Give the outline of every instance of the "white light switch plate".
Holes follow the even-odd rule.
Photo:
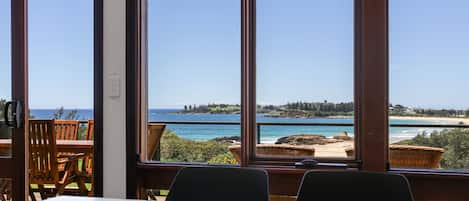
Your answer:
[[[121,85],[121,76],[117,74],[114,74],[109,76],[110,90],[109,97],[113,98],[117,98],[120,97]]]

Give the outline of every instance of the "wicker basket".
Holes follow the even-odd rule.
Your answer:
[[[355,157],[355,153],[354,148],[350,146],[351,147],[346,147],[345,150],[347,158],[351,158]]]
[[[439,148],[430,147],[422,146],[398,145],[390,145],[390,163],[391,167],[398,168],[424,168],[431,169],[440,168],[440,162],[445,149]]]
[[[303,157],[307,157],[311,158],[314,157],[315,150],[311,147],[296,146],[292,145],[278,144],[257,144],[256,147],[256,154],[258,155],[277,156],[286,156]],[[242,161],[241,160],[240,158],[241,154],[241,146],[239,145],[231,145],[233,146],[229,146],[229,148],[230,152],[234,155],[238,162]]]
[[[422,146],[400,145],[389,145],[390,150],[389,154],[390,160],[390,166],[394,168],[410,168],[435,169],[440,168],[440,162],[445,149],[439,148],[430,147]],[[353,147],[349,147],[344,149],[348,157],[353,157],[355,153]]]

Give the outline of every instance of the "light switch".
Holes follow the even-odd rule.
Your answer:
[[[120,75],[116,74],[112,74],[114,75],[110,75],[109,79],[110,85],[110,92],[109,97],[113,98],[117,98],[120,97],[121,85],[121,79]]]

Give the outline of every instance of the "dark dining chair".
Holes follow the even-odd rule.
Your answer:
[[[173,181],[168,195],[166,200],[169,201],[231,201],[268,201],[269,197],[267,171],[257,169],[235,168],[226,168],[212,167],[208,168],[188,167],[180,170]]]
[[[363,201],[413,201],[412,194],[410,190],[408,182],[406,178],[400,175],[381,173],[376,173],[357,171],[344,171],[340,172],[334,171],[309,171],[304,175],[297,198],[297,201]]]

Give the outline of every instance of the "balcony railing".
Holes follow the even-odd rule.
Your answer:
[[[257,130],[257,143],[260,144],[261,134],[261,127],[264,126],[319,126],[342,127],[352,127],[355,125],[352,123],[318,123],[296,122],[256,122]],[[157,124],[176,125],[240,125],[240,122],[218,121],[150,121],[149,124],[154,124],[159,123]],[[461,124],[390,124],[389,126],[392,128],[397,128],[399,127],[404,128],[469,128],[469,125]]]

